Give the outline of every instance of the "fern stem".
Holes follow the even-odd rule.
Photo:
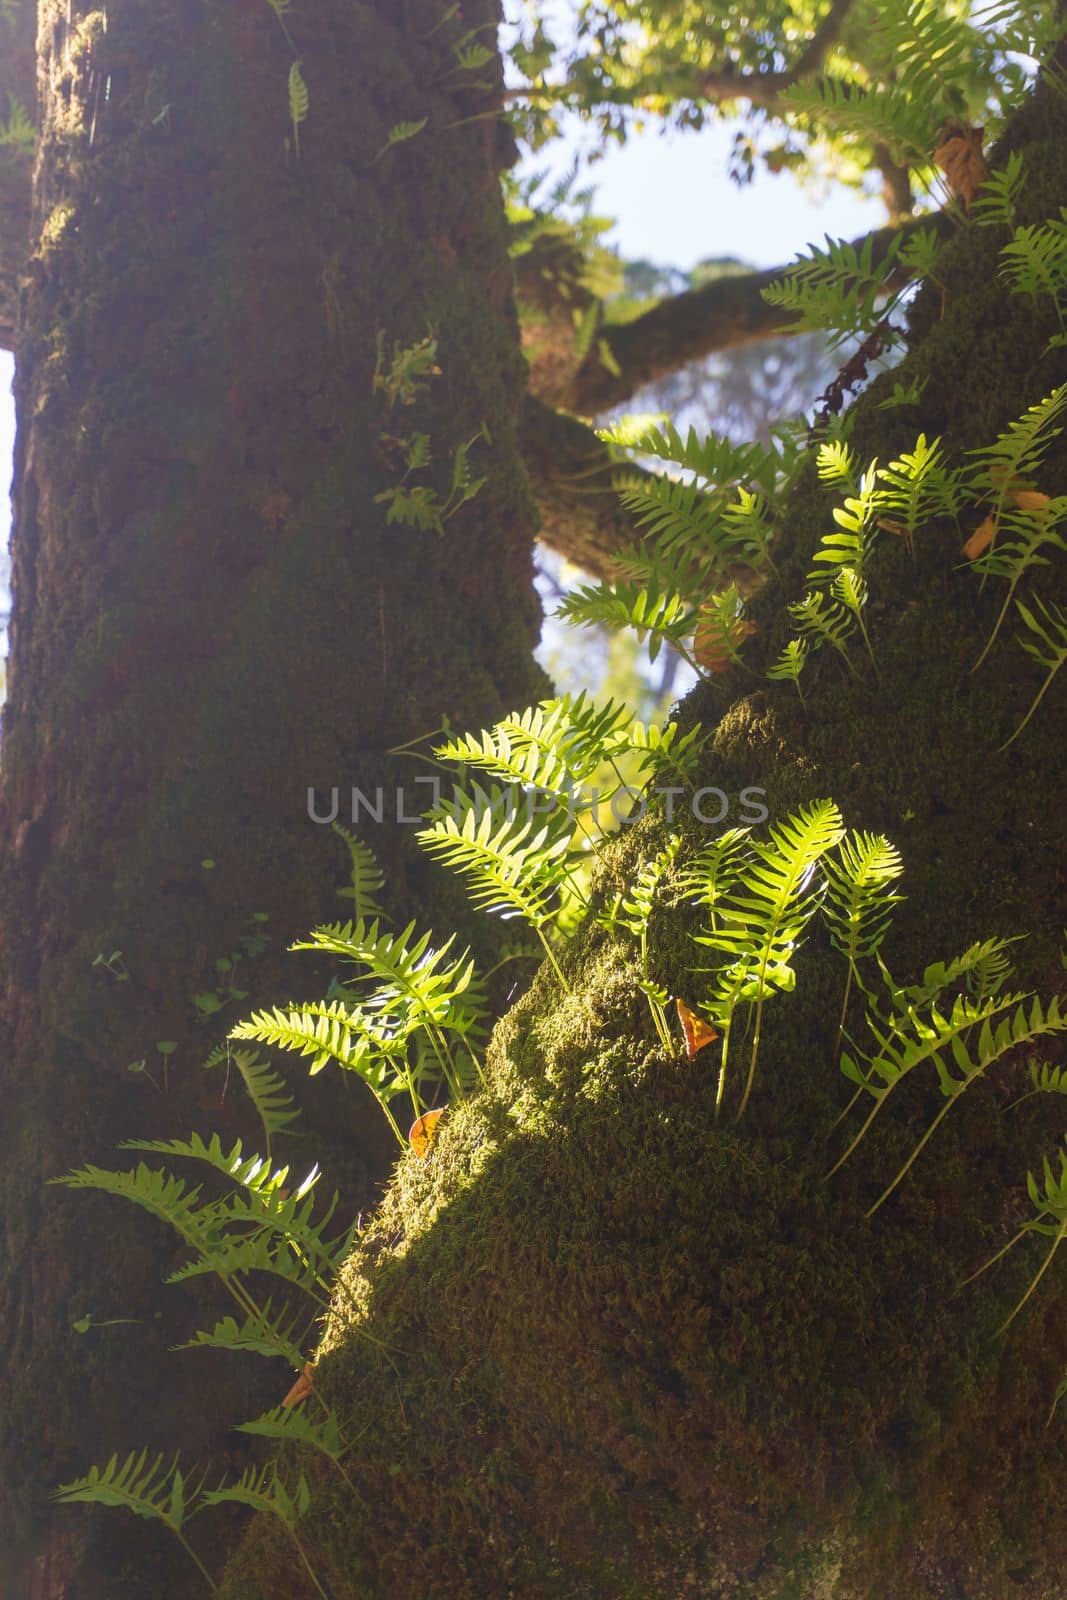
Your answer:
[[[1049,673],[1022,721],[1008,740],[993,753],[1001,753],[1008,748],[1023,731],[1034,714],[1052,682],[1061,663],[1057,663]]]
[[[287,1523],[291,1537],[307,1573],[316,1591],[322,1600],[330,1600],[330,1596],[320,1583],[316,1575],[300,1539],[291,1523]]]
[[[991,633],[979,656],[970,670],[972,674],[980,667],[992,648],[997,638],[1017,586],[1018,578],[1012,579],[1012,581],[1002,607],[998,615]]]
[[[838,1161],[829,1170],[825,1176],[826,1180],[830,1179],[849,1158],[866,1134],[888,1096],[888,1089],[877,1092],[878,1096],[875,1104],[862,1126]]]
[[[853,978],[854,964],[850,957],[848,965],[848,971],[835,1046],[833,1062],[835,1068],[839,1062],[847,1017],[847,1011]],[[854,1102],[855,1096],[848,1106],[845,1114]]]
[[[1004,1332],[1019,1313],[1032,1295],[1051,1264],[1054,1257],[1067,1232],[1067,1218],[1066,1216],[1042,1265],[1030,1284],[1026,1292],[1004,1322],[997,1331],[998,1335]]]
[[[1031,1231],[1027,1226],[1017,1232],[1007,1244],[986,1261],[974,1272],[957,1284],[955,1292],[958,1292],[976,1280],[1000,1260],[1024,1237]]]
[[[564,991],[569,994],[571,990],[561,970],[554,953],[542,927],[538,926],[536,931],[557,978]]]
[[[732,1026],[732,1007],[723,1026],[723,1043],[722,1052],[715,1104],[715,1118],[719,1119],[724,1093],[729,1045]]]
[[[743,1116],[749,1100],[754,1081],[761,1032],[762,1016],[764,1001],[762,992],[756,1006],[754,1030],[749,1065],[749,1069],[743,1094],[736,1120],[740,1120]],[[764,971],[760,972],[761,991],[764,980]]]
[[[190,1543],[181,1530],[172,1523],[168,1523],[175,1535],[190,1558],[197,1567],[213,1595],[218,1595],[220,1591],[218,1586]]]
[[[982,1075],[980,1070],[966,1079],[958,1090],[945,1103],[892,1181],[865,1214],[865,1218],[869,1219],[892,1193],[906,1175],[948,1112],[970,1084]]]

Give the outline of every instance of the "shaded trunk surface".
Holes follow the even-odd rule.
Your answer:
[[[718,1051],[668,1060],[656,1044],[631,947],[591,927],[568,956],[569,996],[545,973],[495,1034],[493,1092],[453,1117],[428,1163],[404,1158],[374,1223],[344,1273],[317,1371],[317,1389],[359,1441],[347,1462],[353,1493],[324,1465],[302,1536],[319,1579],[335,1599],[515,1595],[527,1600],[639,1600],[728,1595],[755,1600],[1060,1600],[1067,1561],[1065,1410],[1045,1425],[1066,1358],[1067,1285],[1058,1262],[1005,1336],[998,1332],[1050,1244],[1034,1239],[966,1289],[953,1291],[1026,1220],[1025,1174],[1063,1141],[1062,1101],[1049,1095],[1006,1109],[1027,1087],[1025,1052],[964,1097],[890,1201],[867,1221],[865,1213],[943,1104],[932,1072],[884,1112],[855,1158],[829,1183],[825,1173],[844,1146],[832,1128],[851,1091],[833,1064],[844,967],[814,932],[797,962],[797,990],[767,1005],[757,1085],[745,1121],[713,1120]],[[919,535],[914,565],[901,542],[884,535],[871,567],[873,642],[881,670],[849,675],[827,649],[812,663],[805,710],[789,684],[699,688],[685,710],[715,729],[702,778],[732,795],[762,785],[772,818],[832,795],[852,828],[884,831],[902,848],[906,897],[884,951],[894,975],[910,984],[981,937],[1022,935],[1013,986],[1047,995],[1063,985],[1060,946],[1067,915],[1064,681],[1057,679],[1024,736],[998,755],[1043,679],[1007,630],[981,671],[970,673],[1003,597],[964,568],[957,528],[937,521]],[[914,312],[912,353],[859,407],[852,441],[861,460],[890,460],[925,430],[961,461],[1062,380],[1062,355],[1046,350],[1056,319],[997,280],[1003,231],[963,229]],[[758,597],[757,673],[776,657],[835,501],[810,474],[786,507],[775,557],[781,578]],[[1009,131],[1027,161],[1025,223],[1056,215],[1067,199],[1067,101],[1043,91]],[[306,1592],[283,1532],[257,1522],[226,1577],[226,1600]],[[663,908],[652,928],[652,975],[673,994],[699,999],[697,912]],[[667,837],[665,822],[648,821],[619,841],[601,878],[606,904]],[[1067,491],[1067,447],[1059,437],[1040,476],[1048,493]],[[877,410],[897,381],[926,381],[919,405]],[[1048,600],[1064,600],[1062,554],[1035,585]],[[687,853],[710,837],[687,812],[679,824]],[[386,1363],[366,1334],[390,1346]]]
[[[217,1127],[255,1147],[254,1118],[199,1062],[237,1016],[234,1002],[207,1021],[192,999],[239,983],[249,1005],[289,993],[301,980],[284,948],[317,921],[343,917],[344,850],[308,817],[307,790],[348,793],[408,779],[408,812],[426,797],[387,748],[434,728],[489,719],[541,687],[530,653],[538,622],[531,567],[532,510],[514,439],[521,370],[498,179],[512,151],[496,117],[498,64],[460,72],[453,48],[468,28],[496,28],[495,0],[474,0],[443,26],[438,4],[318,0],[279,21],[265,0],[114,0],[106,14],[71,0],[41,0],[39,73],[42,125],[31,258],[18,347],[13,619],[0,796],[3,1123],[0,1129],[0,1312],[5,1366],[0,1424],[0,1587],[6,1597],[185,1595],[191,1577],[165,1543],[127,1519],[46,1509],[52,1486],[136,1444],[196,1451],[217,1428],[249,1415],[244,1369],[166,1353],[197,1310],[188,1300],[160,1321],[160,1277],[176,1263],[172,1238],[122,1204],[46,1188],[47,1179],[83,1162],[125,1166],[117,1141]],[[326,1084],[305,1103],[315,1151],[353,1210],[372,1198],[387,1157],[369,1101]],[[488,484],[439,534],[388,523],[378,500],[404,472],[399,439],[417,429],[431,435],[434,465],[422,478],[446,498],[453,451],[484,428],[471,459]],[[434,335],[438,369],[411,405],[389,403],[374,381],[378,353]],[[375,838],[392,870],[393,906],[446,904],[405,849],[412,830],[394,826]],[[292,124],[286,89],[295,59],[310,94],[306,120]],[[216,964],[265,927],[271,943],[226,976]],[[381,154],[394,125],[425,119],[423,133]]]

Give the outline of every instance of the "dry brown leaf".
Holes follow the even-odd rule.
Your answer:
[[[683,1029],[687,1059],[692,1060],[698,1052],[719,1037],[717,1031],[703,1018],[689,1008],[683,1000],[677,997],[675,1002],[678,1016]]]
[[[409,1131],[409,1141],[414,1152],[420,1160],[424,1160],[429,1156],[437,1136],[438,1124],[446,1108],[440,1108],[427,1111],[414,1122]]]
[[[997,523],[993,514],[989,513],[969,537],[962,547],[962,552],[968,560],[974,561],[984,553],[992,544],[995,538],[997,530]]]
[[[1014,507],[1021,510],[1032,511],[1046,510],[1051,503],[1051,497],[1047,494],[1039,491],[1020,488],[1011,490],[1009,496]]]
[[[283,1408],[289,1408],[303,1401],[312,1391],[312,1362],[307,1362],[304,1367],[303,1371],[282,1401]]]
[[[880,517],[876,519],[877,526],[882,530],[899,537],[907,537],[908,533],[907,526],[889,518]]]
[[[933,161],[944,172],[950,192],[968,209],[981,186],[989,178],[989,169],[982,150],[984,128],[955,123],[947,126],[942,132],[942,141],[933,153]]]

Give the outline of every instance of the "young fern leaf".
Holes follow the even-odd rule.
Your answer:
[[[819,590],[812,590],[801,601],[788,604],[788,611],[809,649],[815,651],[827,643],[842,657],[850,673],[856,673],[845,642],[854,630],[854,619],[845,607]]]
[[[788,268],[786,275],[761,291],[764,301],[792,315],[795,331],[824,330],[831,332],[830,348],[835,348],[851,336],[866,337],[882,324],[886,313],[883,304],[890,292],[889,282],[894,273],[902,236],[895,235],[880,262],[874,262],[874,238],[869,235],[860,246],[845,240],[833,240],[827,235],[825,248],[813,245]]]
[[[254,1436],[270,1439],[282,1444],[295,1444],[316,1450],[331,1461],[350,1490],[355,1493],[355,1486],[341,1462],[347,1448],[342,1439],[337,1414],[331,1409],[326,1409],[322,1422],[313,1422],[302,1407],[282,1405],[249,1422],[237,1426],[236,1430]]]
[[[10,91],[7,96],[8,106],[8,115],[6,120],[0,118],[0,148],[6,147],[29,154],[34,150],[36,139],[36,130],[32,121],[21,102]]]
[[[1045,602],[1035,595],[1033,601],[1034,609],[1030,610],[1020,601],[1016,601],[1016,607],[1031,634],[1030,638],[1019,636],[1021,647],[1047,671],[1047,675],[1022,720],[1008,739],[998,749],[998,753],[1009,747],[1021,734],[1035,713],[1057,673],[1067,659],[1067,612],[1054,604]],[[1035,614],[1038,610],[1041,614],[1040,620]]]
[[[859,489],[859,475],[855,456],[850,446],[844,440],[826,440],[819,446],[816,459],[818,476],[824,486],[849,494],[856,494]]]
[[[1067,543],[1058,530],[1067,519],[1067,496],[1060,496],[1030,508],[1007,509],[1002,514],[999,531],[1001,536],[996,544],[973,562],[974,569],[984,576],[992,575],[1008,582],[1006,595],[990,635],[972,670],[977,670],[993,647],[1021,581],[1035,567],[1049,565],[1049,557],[1043,553],[1046,548],[1067,552]]]
[[[827,879],[827,892],[821,909],[833,945],[844,957],[849,967],[838,1033],[839,1043],[843,1034],[852,981],[863,987],[858,968],[859,961],[869,958],[880,948],[892,919],[893,909],[904,898],[889,888],[903,874],[903,863],[897,850],[885,836],[866,832],[852,832],[842,840],[836,853],[827,856],[823,864]]]
[[[338,889],[339,896],[353,901],[353,917],[357,920],[381,918],[384,914],[377,897],[384,886],[385,875],[369,847],[335,820],[331,825],[333,831],[343,842],[348,850],[351,874],[350,883]]]
[[[569,875],[569,853],[573,829],[569,816],[558,811],[543,819],[530,805],[526,819],[519,814],[518,797],[478,789],[443,805],[417,836],[424,849],[435,859],[463,875],[473,905],[504,918],[522,917],[537,934],[563,988],[568,987],[544,931],[557,915],[561,891]]]
[[[145,1450],[132,1452],[121,1462],[114,1454],[103,1468],[93,1465],[85,1475],[59,1487],[51,1498],[60,1503],[88,1503],[125,1509],[141,1517],[159,1521],[175,1536],[197,1568],[212,1594],[219,1594],[218,1587],[185,1535],[184,1526],[209,1500],[207,1493],[202,1492],[203,1476],[198,1476],[190,1486],[179,1468],[179,1457],[175,1456],[169,1464],[162,1453],[152,1459]]]
[[[298,1478],[295,1488],[291,1491],[279,1476],[276,1467],[269,1465],[260,1468],[249,1467],[234,1481],[203,1493],[204,1503],[214,1505],[228,1503],[240,1504],[258,1513],[274,1517],[285,1527],[297,1551],[303,1566],[320,1600],[331,1600],[316,1575],[297,1531],[298,1522],[305,1516],[311,1505],[310,1489],[303,1473]]]
[[[490,730],[458,737],[433,749],[435,757],[481,770],[500,782],[525,786],[567,798],[589,781],[605,763],[626,747],[630,718],[629,710],[610,701],[599,707],[583,692],[576,697],[567,696],[542,701],[536,706],[504,718]]]
[[[970,207],[970,217],[980,226],[1014,226],[1017,206],[1026,181],[1022,151],[1011,151],[1005,166],[990,173]]]
[[[807,638],[794,638],[787,643],[776,661],[767,671],[767,678],[776,681],[789,681],[793,683],[802,704],[805,704],[803,692],[800,685],[800,678],[808,658],[810,646]]]
[[[291,1132],[293,1125],[300,1120],[301,1113],[283,1078],[254,1052],[234,1048],[226,1041],[212,1052],[203,1064],[206,1070],[222,1064],[235,1068],[263,1128],[267,1157],[272,1154],[272,1140],[274,1136]]]
[[[1003,1012],[1019,1006],[1026,997],[1018,993],[978,1000],[957,994],[947,1015],[932,1002],[922,1009],[911,1003],[884,1022],[873,1010],[867,1013],[867,1025],[877,1047],[864,1073],[850,1055],[842,1054],[842,1073],[873,1096],[874,1105],[856,1135],[826,1176],[831,1177],[853,1154],[895,1088],[916,1068],[933,1061],[940,1077],[945,1072],[944,1055],[965,1050],[964,1038],[976,1026],[981,1027]]]
[[[173,1348],[178,1349],[213,1348],[284,1359],[295,1371],[304,1364],[303,1343],[313,1324],[307,1318],[292,1314],[287,1303],[277,1315],[272,1317],[272,1303],[269,1299],[239,1322],[232,1316],[223,1317],[210,1331],[198,1330],[191,1339]]]
[[[1036,1233],[1052,1238],[1052,1244],[1040,1268],[1031,1281],[1026,1291],[997,1331],[1002,1334],[1018,1315],[1031,1297],[1051,1264],[1067,1232],[1067,1149],[1059,1151],[1059,1170],[1057,1174],[1046,1157],[1043,1162],[1043,1183],[1030,1171],[1027,1175],[1027,1191],[1036,1214],[1015,1234],[1013,1238],[964,1281],[960,1288],[973,1281],[1009,1253],[1014,1246],[1027,1236]],[[1052,1409],[1067,1389],[1067,1377],[1059,1387]]]
[[[1019,490],[1031,486],[1049,445],[1063,432],[1059,424],[1067,410],[1067,384],[1063,384],[1031,407],[1020,418],[1013,420],[991,445],[969,452],[976,460],[967,484],[971,498],[991,504],[994,524],[999,525],[1004,507]]]
[[[310,100],[308,87],[302,73],[301,62],[295,59],[291,64],[288,81],[288,106],[293,135],[295,156],[300,159],[300,127],[306,120],[308,115]]]
[[[814,554],[812,570],[805,581],[814,585],[829,585],[839,569],[848,566],[862,576],[878,536],[878,514],[884,501],[878,485],[879,473],[876,461],[872,462],[862,477],[858,494],[846,497],[843,506],[833,508],[834,529],[824,535]]]
[[[880,673],[864,618],[864,611],[868,597],[868,587],[866,581],[857,570],[849,566],[842,566],[837,570],[830,587],[831,594],[856,621],[867,652],[876,673],[880,678]]]
[[[737,1116],[744,1114],[754,1081],[761,1036],[764,1002],[777,991],[790,990],[796,985],[792,961],[805,927],[818,907],[826,883],[817,870],[822,858],[845,834],[840,813],[832,801],[824,800],[804,808],[770,828],[767,842],[751,842],[751,856],[718,906],[715,928],[706,935],[694,936],[697,943],[726,957],[716,974],[717,981],[708,1004],[709,1014],[723,1025],[723,1057],[716,1105],[721,1103],[732,1020],[737,1004],[743,1001],[755,1006],[748,1075]]]
[[[945,516],[955,518],[959,499],[958,474],[946,467],[939,439],[927,441],[925,434],[919,433],[912,451],[904,453],[878,472],[878,526],[904,538],[913,557],[915,537],[920,528],[936,518]]]
[[[630,890],[621,892],[611,912],[600,920],[612,930],[622,927],[637,941],[640,953],[641,969],[640,987],[648,1000],[660,1042],[668,1054],[673,1054],[673,1044],[665,1015],[666,991],[652,981],[649,966],[648,927],[657,894],[664,878],[674,865],[680,845],[680,838],[674,837],[664,849],[642,864]]]
[[[683,644],[694,632],[696,621],[695,608],[654,570],[645,582],[621,580],[580,587],[566,596],[556,614],[561,620],[577,625],[618,629],[632,627],[642,641],[647,639],[650,659],[654,661],[664,643],[669,643],[692,663],[692,659]]]
[[[1053,997],[1044,1008],[1036,997],[1028,1007],[1021,1002],[1010,1016],[1004,1016],[993,1026],[988,1018],[982,1021],[976,1048],[972,1051],[964,1037],[957,1037],[951,1045],[955,1075],[939,1053],[933,1057],[945,1103],[892,1181],[866,1213],[867,1218],[873,1215],[901,1182],[948,1112],[966,1090],[1003,1056],[1035,1039],[1067,1030],[1067,1016],[1061,1012],[1058,997]]]
[[[1010,1104],[1006,1109],[1010,1110],[1037,1094],[1048,1093],[1067,1096],[1067,1067],[1054,1065],[1048,1062],[1031,1061],[1028,1065],[1028,1074],[1031,1085],[1030,1089]]]
[[[1048,218],[1042,225],[1016,226],[1012,240],[1002,248],[1000,273],[1013,293],[1026,294],[1037,300],[1044,296],[1052,300],[1061,334],[1065,331],[1063,298],[1067,293],[1067,208],[1061,208],[1060,218]]]
[[[421,133],[428,123],[429,118],[425,117],[416,121],[403,121],[394,125],[390,130],[385,141],[373,159],[375,163],[398,144],[406,142]]]

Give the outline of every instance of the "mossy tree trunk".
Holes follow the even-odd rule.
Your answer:
[[[13,620],[0,797],[0,957],[4,966],[0,1231],[0,1589],[9,1597],[185,1595],[191,1575],[126,1519],[46,1511],[52,1485],[134,1444],[196,1449],[218,1424],[249,1413],[222,1366],[167,1354],[182,1326],[155,1319],[174,1243],[120,1205],[46,1189],[46,1180],[78,1163],[112,1164],[117,1141],[220,1125],[254,1145],[251,1122],[200,1064],[233,1008],[204,1024],[190,998],[225,984],[216,967],[264,912],[271,945],[235,979],[253,1001],[279,998],[295,985],[285,946],[315,922],[343,915],[344,851],[308,817],[307,790],[362,789],[398,781],[386,749],[442,724],[474,724],[537,692],[530,500],[514,443],[521,371],[498,177],[511,152],[498,117],[498,63],[461,72],[453,48],[467,29],[492,40],[496,0],[465,0],[462,19],[431,0],[321,0],[275,10],[264,0],[111,0],[105,12],[79,0],[39,0],[39,145],[32,236],[18,338]],[[432,480],[445,499],[452,452],[484,430],[471,459],[487,485],[439,534],[387,523],[379,497],[403,472],[395,437],[418,428],[432,437]],[[308,1113],[333,1178],[366,1203],[385,1156],[366,1101],[327,1093]],[[413,406],[393,408],[374,386],[376,351],[437,335],[437,372]],[[388,829],[396,906],[434,898]],[[293,126],[286,92],[295,60],[310,97],[306,119]],[[422,133],[381,154],[394,125],[426,120]],[[134,1321],[75,1332],[82,1318]]]
[[[833,1064],[845,967],[817,934],[797,958],[797,990],[767,1005],[757,1086],[744,1121],[714,1120],[717,1050],[669,1060],[654,1040],[631,947],[592,926],[567,958],[568,995],[547,972],[496,1032],[493,1092],[453,1117],[428,1163],[406,1158],[339,1286],[315,1384],[359,1441],[346,1463],[354,1493],[327,1467],[313,1473],[313,1502],[303,1537],[319,1578],[336,1600],[522,1595],[523,1600],[665,1600],[678,1595],[783,1600],[1057,1600],[1067,1568],[1067,1419],[1048,1414],[1067,1361],[1067,1281],[1059,1261],[1006,1336],[999,1331],[1051,1243],[1037,1238],[959,1293],[955,1289],[1030,1216],[1024,1177],[1063,1142],[1063,1099],[1044,1095],[1007,1109],[1027,1087],[1025,1052],[963,1099],[887,1205],[865,1214],[943,1104],[933,1072],[885,1112],[852,1162],[826,1181],[842,1140],[833,1125],[851,1090]],[[1043,679],[1006,630],[990,660],[971,673],[1003,597],[968,570],[952,522],[934,521],[909,552],[885,533],[872,566],[871,632],[881,674],[820,654],[805,682],[806,709],[788,684],[702,686],[685,709],[713,729],[702,780],[731,794],[762,785],[773,818],[832,795],[851,827],[886,832],[904,853],[906,896],[884,954],[898,980],[911,983],[979,938],[1020,935],[1013,986],[1047,996],[1063,986],[1060,946],[1067,917],[1064,681],[1056,680],[1023,738],[1000,751]],[[1064,378],[1051,308],[1008,293],[996,270],[1005,230],[961,228],[916,307],[908,360],[861,401],[851,440],[861,460],[890,460],[925,430],[961,462]],[[757,674],[776,657],[835,501],[810,473],[784,510],[776,559],[780,576],[758,599]],[[1017,147],[1027,163],[1022,223],[1056,217],[1067,200],[1067,100],[1045,87],[1013,123],[999,158]],[[305,1592],[282,1531],[257,1523],[228,1573],[226,1600]],[[651,938],[653,977],[675,995],[700,998],[699,912],[681,906],[658,913]],[[650,819],[617,845],[600,879],[608,903],[669,831]],[[1067,492],[1067,448],[1061,435],[1048,453],[1040,487]],[[1062,604],[1065,566],[1059,552],[1034,587]],[[924,384],[919,404],[878,409],[898,381]],[[709,836],[687,812],[679,824],[687,853]]]

